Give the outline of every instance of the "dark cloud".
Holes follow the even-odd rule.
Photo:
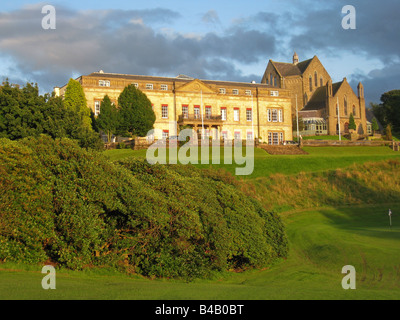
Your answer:
[[[56,30],[42,30],[41,25],[42,14],[39,6],[0,14],[0,51],[13,57],[17,62],[19,71],[28,79],[36,78],[39,84],[51,89],[53,86],[62,85],[74,74],[87,74],[101,69],[108,72],[152,75],[150,74],[175,76],[181,73],[200,78],[214,78],[218,77],[222,80],[237,80],[248,79],[235,67],[235,63],[254,63],[268,55],[273,55],[275,48],[275,39],[273,35],[256,30],[245,30],[237,29],[227,30],[219,34],[209,33],[192,37],[183,34],[165,35],[154,26],[162,27],[179,18],[180,14],[170,10],[162,9],[135,11],[110,10],[98,11],[76,11],[57,7],[57,21]],[[211,12],[208,18],[212,19]],[[214,22],[218,17],[214,16]]]
[[[14,11],[0,14],[0,53],[2,57],[12,57],[15,74],[5,76],[37,82],[48,91],[54,86],[63,85],[73,75],[87,74],[102,69],[107,72],[172,76],[184,74],[199,78],[239,81],[248,81],[260,79],[265,69],[259,70],[259,75],[246,75],[238,68],[240,64],[253,65],[265,60],[265,67],[269,59],[289,61],[294,50],[304,58],[318,55],[322,61],[328,58],[335,58],[340,65],[347,55],[358,56],[365,61],[371,61],[371,67],[364,72],[341,75],[350,79],[354,88],[360,80],[364,83],[367,101],[377,101],[383,92],[400,87],[400,42],[398,38],[400,31],[400,21],[398,17],[400,2],[385,0],[378,2],[370,0],[353,0],[351,4],[356,8],[357,30],[344,30],[341,25],[343,16],[342,7],[348,4],[346,0],[338,0],[328,2],[281,0],[283,11],[277,12],[260,11],[252,16],[242,16],[223,29],[217,12],[211,9],[198,18],[207,25],[218,25],[218,31],[192,35],[171,31],[182,18],[181,13],[168,9],[159,8],[144,10],[103,10],[79,11],[57,6],[57,30],[45,30],[41,29],[41,5],[27,7]],[[372,68],[377,60],[382,69]],[[325,66],[329,72],[334,71],[329,66]]]

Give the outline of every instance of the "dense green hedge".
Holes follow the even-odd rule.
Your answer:
[[[279,217],[266,211],[254,200],[247,197],[235,187],[232,177],[210,170],[202,170],[189,166],[150,165],[145,161],[132,159],[113,164],[97,152],[84,150],[68,139],[54,140],[46,136],[15,141],[0,138],[0,260],[40,263],[49,260],[60,265],[75,269],[96,265],[119,266],[147,276],[180,277],[189,278],[206,276],[213,270],[241,269],[264,266],[287,254],[287,240]]]

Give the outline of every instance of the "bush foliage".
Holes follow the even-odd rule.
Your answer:
[[[117,266],[146,276],[191,278],[208,276],[211,272],[233,269],[242,269],[267,266],[277,258],[286,256],[288,244],[282,222],[278,216],[263,209],[259,203],[243,194],[235,185],[233,177],[210,170],[202,170],[189,166],[150,165],[146,161],[131,159],[113,164],[96,151],[85,150],[67,138],[54,140],[47,136],[42,135],[36,138],[31,137],[15,141],[0,138],[0,260],[35,263],[49,261],[73,269],[79,269],[90,266]]]

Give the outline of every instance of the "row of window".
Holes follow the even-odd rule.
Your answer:
[[[225,140],[229,138],[228,131],[221,131],[221,137],[215,136],[212,138],[217,138],[217,139],[221,138]],[[235,131],[234,134],[234,139],[236,140],[240,140],[242,139],[242,135],[241,131]],[[207,138],[212,137],[212,133],[209,129],[204,129],[204,136]],[[168,139],[169,137],[169,130],[163,130],[162,133],[162,139]],[[253,133],[249,130],[246,134],[246,139],[249,140],[253,140]],[[202,137],[201,136],[203,130],[201,129],[202,128],[198,129],[198,137]],[[216,130],[216,135],[218,135],[218,133]],[[283,137],[283,133],[281,133],[282,137]],[[282,139],[281,141],[283,141],[283,138]]]
[[[110,81],[108,80],[99,80],[99,86],[104,87],[110,87]],[[148,82],[145,86],[146,91],[147,90],[154,90],[154,84]],[[164,91],[168,91],[169,87],[167,84],[161,84],[159,88],[160,90]],[[279,91],[271,91],[270,95],[273,96],[279,96]],[[226,94],[226,92],[227,92],[225,88],[219,88],[219,93],[222,94]],[[239,95],[239,89],[232,89],[232,94],[235,95]],[[245,95],[251,96],[253,91],[249,90],[245,90]],[[137,88],[139,87],[139,83],[133,83],[133,85]]]
[[[314,81],[314,85],[316,89],[318,86],[318,74],[316,70],[314,73],[314,79],[313,78],[310,74],[309,79],[309,90],[310,92],[313,91],[313,81]],[[319,86],[323,86],[324,85],[323,81],[323,77],[321,76],[319,80]]]
[[[284,122],[283,115],[283,109],[272,109],[268,108],[267,111],[267,122]],[[161,116],[164,120],[168,118],[168,105],[162,105],[161,112]],[[233,121],[240,121],[240,108],[233,108]],[[189,115],[189,109],[188,105],[182,105],[182,115],[184,119],[188,119]],[[227,118],[227,111],[226,107],[221,107],[220,110],[221,120],[226,122]],[[252,108],[246,108],[246,121],[253,121],[253,115]],[[205,106],[205,119],[211,119],[212,114],[212,110],[211,106]],[[201,115],[200,106],[194,106],[194,119],[200,119]]]
[[[346,116],[350,115],[348,113],[348,109],[347,98],[345,95],[344,100],[343,108],[344,110],[344,115]],[[356,110],[356,106],[354,104],[352,107],[352,112],[353,116],[357,116]],[[338,106],[336,103],[336,115],[338,115]],[[339,108],[340,110],[340,105]]]

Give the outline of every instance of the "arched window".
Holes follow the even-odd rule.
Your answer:
[[[352,110],[353,116],[356,116],[356,109],[355,105],[353,105]]]
[[[309,80],[309,90],[312,91],[313,89],[312,77],[310,75]]]
[[[320,80],[320,86],[321,86],[325,85],[323,83],[323,78],[321,75]]]
[[[315,71],[314,76],[314,84],[317,89],[318,86],[318,76],[317,71]]]
[[[347,97],[345,94],[344,99],[344,113],[346,117],[348,114]]]
[[[306,93],[304,95],[304,104],[305,106],[308,102],[308,97]]]

